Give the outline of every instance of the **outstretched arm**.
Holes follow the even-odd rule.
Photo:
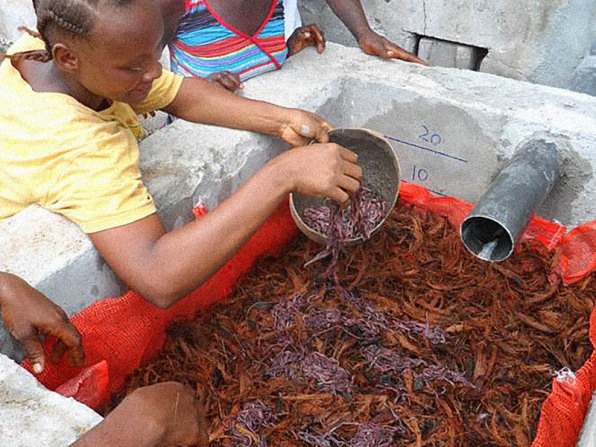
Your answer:
[[[239,250],[251,236],[278,207],[290,191],[294,190],[306,195],[330,198],[339,202],[346,202],[348,194],[358,189],[361,170],[356,163],[356,154],[335,144],[329,143],[299,147],[284,153],[270,162],[254,176],[239,190],[214,210],[198,220],[192,222],[177,230],[166,233],[157,215],[152,215],[131,224],[91,234],[91,238],[105,260],[115,272],[128,286],[159,307],[167,308],[203,283]]]
[[[184,78],[178,93],[174,100],[164,111],[182,119],[193,122],[246,130],[279,137],[294,146],[304,145],[314,140],[324,143],[328,141],[327,132],[332,128],[325,120],[318,116],[306,111],[281,107],[267,102],[254,100],[234,94],[219,84],[198,78]]]
[[[415,55],[407,51],[380,35],[373,31],[370,27],[360,0],[327,0],[327,2],[335,14],[346,26],[355,38],[363,52],[368,54],[386,58],[395,58],[426,65],[426,63]]]
[[[335,144],[307,144],[312,141],[328,142],[327,132],[330,127],[321,117],[305,111],[280,107],[272,104],[241,97],[216,84],[195,78],[185,78],[177,95],[166,111],[189,121],[248,130],[276,136],[294,146],[305,145],[286,152],[272,160],[231,197],[206,216],[170,233],[166,233],[158,216],[154,214],[130,224],[90,234],[91,239],[111,268],[128,286],[159,307],[167,308],[203,283],[239,250],[274,211],[291,191],[318,197],[328,197],[341,203],[347,201],[349,193],[358,190],[361,171],[354,153]]]

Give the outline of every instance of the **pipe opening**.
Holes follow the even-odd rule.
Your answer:
[[[487,261],[496,262],[506,259],[513,251],[514,242],[508,231],[499,223],[489,218],[477,216],[466,218],[462,224],[461,231],[463,243],[467,249],[479,258]]]

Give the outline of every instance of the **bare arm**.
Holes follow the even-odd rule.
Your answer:
[[[329,197],[342,203],[348,199],[348,192],[354,192],[358,189],[361,170],[355,163],[356,154],[331,143],[305,146],[291,150],[274,159],[252,178],[235,194],[206,216],[170,233],[165,232],[157,215],[153,215],[131,224],[89,235],[106,261],[125,283],[157,306],[166,308],[202,284],[239,250],[272,213],[292,189],[311,196]]]
[[[164,23],[164,44],[167,45],[175,36],[179,21],[180,21],[185,11],[185,0],[159,0],[160,7]]]
[[[344,24],[356,39],[358,41],[368,33],[372,32],[365,14],[362,4],[360,0],[327,0],[328,4],[334,13]]]
[[[361,170],[356,164],[357,158],[355,154],[335,144],[326,143],[298,147],[279,156],[270,162],[238,191],[215,210],[203,218],[167,234],[156,214],[152,215],[131,224],[91,234],[91,239],[112,269],[128,286],[159,307],[167,308],[203,283],[240,249],[280,204],[290,191],[295,190],[307,195],[331,198],[339,202],[346,202],[349,193],[358,190]],[[190,121],[248,130],[277,136],[293,145],[306,144],[312,140],[327,141],[329,125],[320,117],[306,111],[285,108],[235,95],[219,85],[193,78],[185,78],[175,99],[165,111]]]
[[[218,84],[196,78],[185,78],[174,101],[164,111],[178,117],[189,121],[257,132],[264,134],[277,136],[295,146],[308,144],[313,139],[320,142],[328,142],[327,131],[331,128],[327,122],[318,116],[302,110],[285,108],[270,103],[250,99],[234,94]]]
[[[335,14],[346,26],[355,38],[363,52],[368,54],[386,58],[396,58],[425,65],[427,64],[415,55],[407,51],[380,35],[373,31],[370,27],[360,0],[327,0],[327,2]]]
[[[176,382],[166,382],[137,389],[123,400],[124,401],[100,423],[69,447],[153,447],[157,445],[164,447],[196,444],[200,447],[206,447],[208,438],[205,426],[204,413],[194,396],[192,390]]]

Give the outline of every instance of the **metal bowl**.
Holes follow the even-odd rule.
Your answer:
[[[358,161],[363,170],[363,179],[366,184],[386,201],[386,212],[385,216],[372,231],[371,235],[375,233],[383,224],[394,207],[397,200],[400,181],[400,166],[396,155],[388,141],[376,132],[366,129],[336,129],[330,132],[330,141],[338,144],[358,154]],[[292,217],[300,230],[309,238],[319,243],[326,244],[327,236],[309,227],[303,220],[303,211],[310,207],[317,207],[329,203],[328,199],[322,199],[309,197],[293,192],[290,196],[290,208]],[[363,241],[362,236],[348,240],[346,244],[352,245]]]

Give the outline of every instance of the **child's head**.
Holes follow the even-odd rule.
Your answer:
[[[147,95],[152,83],[161,73],[159,57],[163,48],[163,22],[157,0],[35,0],[34,5],[36,10],[38,31],[47,46],[44,51],[24,53],[12,59],[24,58],[45,61],[53,60],[60,74],[96,96],[130,103],[141,102]]]

